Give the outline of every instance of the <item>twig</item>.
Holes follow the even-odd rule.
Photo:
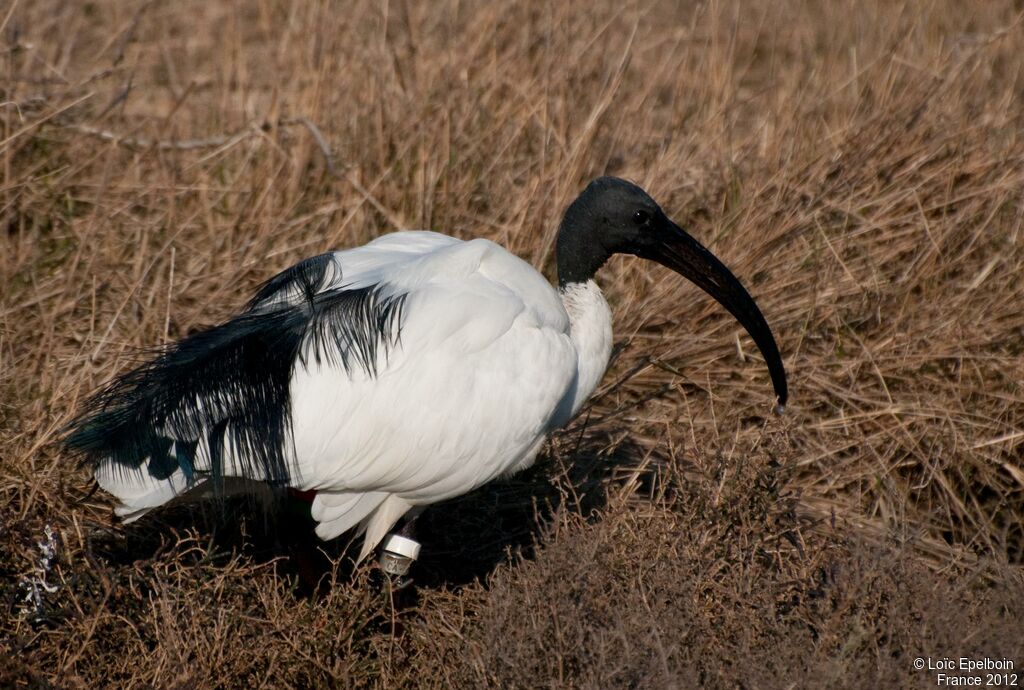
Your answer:
[[[33,122],[24,126],[0,142],[0,148],[4,147],[10,142],[35,128],[40,126],[51,120],[55,119],[63,113],[80,104],[94,95],[91,91],[83,96],[69,103]]]
[[[325,164],[328,171],[332,176],[340,179],[342,176],[335,166],[329,145],[316,124],[304,116],[282,120],[278,123],[282,126],[302,125],[306,128],[312,136],[317,144],[325,160]]]
[[[253,128],[248,127],[231,135],[221,135],[207,138],[180,140],[154,140],[142,137],[129,137],[88,125],[72,124],[61,125],[67,129],[91,136],[129,148],[138,148],[142,149],[154,147],[160,150],[192,150],[217,147],[236,142],[254,134]]]
[[[18,0],[14,0],[16,1],[12,2],[7,12],[2,21],[0,21],[0,34],[5,29],[18,4]]]
[[[116,107],[125,102],[133,86],[134,73],[128,76],[129,77],[127,82],[123,88],[98,115],[96,119],[100,119]]]
[[[13,107],[17,111],[18,117],[20,122],[24,123],[24,116],[20,106],[17,102],[13,101],[5,101],[0,103],[0,108]]]
[[[269,124],[258,125],[254,122],[233,134],[194,139],[178,140],[155,140],[142,137],[123,136],[114,132],[87,125],[77,124],[63,124],[64,128],[130,148],[146,149],[151,148],[162,150],[193,150],[229,146],[270,128]],[[281,127],[302,126],[310,133],[317,145],[324,159],[327,170],[333,177],[340,179],[344,177],[336,165],[329,144],[316,124],[306,117],[298,117],[279,120],[277,125]]]
[[[139,7],[134,14],[132,19],[128,27],[121,35],[116,42],[115,47],[114,58],[111,66],[116,67],[123,61],[125,52],[127,46],[132,40],[139,25],[142,15],[154,4],[154,0],[150,0]]]

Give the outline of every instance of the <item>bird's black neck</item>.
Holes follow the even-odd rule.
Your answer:
[[[556,258],[559,284],[561,288],[574,283],[584,283],[593,278],[595,274],[611,256],[611,252],[605,248],[595,235],[592,228],[596,220],[593,216],[594,210],[578,198],[567,210],[560,226],[556,242]]]

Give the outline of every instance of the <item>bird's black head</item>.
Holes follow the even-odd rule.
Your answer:
[[[636,249],[651,243],[657,227],[667,220],[657,203],[640,187],[622,179],[611,177],[600,177],[591,182],[566,210],[557,239],[557,252],[559,281],[561,285],[588,281],[611,255],[617,253],[636,253]]]
[[[658,262],[691,280],[719,302],[739,321],[755,341],[766,360],[780,405],[787,401],[787,387],[785,373],[776,343],[770,329],[755,302],[735,276],[710,252],[669,218],[649,195],[635,184],[613,177],[600,177],[591,182],[566,211],[557,237],[557,261],[560,287],[589,281],[611,255],[618,253],[630,254]]]

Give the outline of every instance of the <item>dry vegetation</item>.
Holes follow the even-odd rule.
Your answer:
[[[1015,3],[887,0],[673,3],[156,2],[9,0],[0,12],[0,505],[0,687],[818,687],[928,687],[934,679],[911,668],[915,656],[976,654],[1024,659],[1024,279],[1023,26]],[[429,512],[418,591],[390,596],[367,568],[353,572],[340,544],[318,555],[299,507],[274,526],[242,504],[217,513],[170,511],[126,528],[113,523],[106,499],[54,444],[80,400],[146,348],[225,318],[267,277],[306,255],[360,243],[400,226],[495,238],[548,272],[558,214],[590,177],[607,172],[638,180],[746,281],[776,332],[790,375],[792,402],[785,418],[770,416],[770,386],[756,351],[731,318],[696,289],[658,267],[616,259],[602,276],[615,312],[619,355],[588,412],[554,440],[536,470]]]

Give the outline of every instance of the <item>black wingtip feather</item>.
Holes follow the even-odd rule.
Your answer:
[[[288,298],[291,291],[301,295],[307,304],[312,304],[318,291],[323,287],[328,274],[328,269],[333,261],[333,253],[327,252],[302,261],[268,280],[259,287],[256,294],[247,305],[247,310],[252,310],[279,297]]]
[[[72,422],[63,444],[93,466],[108,460],[125,469],[141,470],[145,462],[150,475],[164,480],[180,469],[190,479],[195,475],[199,440],[207,441],[209,468],[203,474],[214,480],[214,493],[224,477],[227,448],[240,465],[232,473],[284,487],[291,482],[294,468],[288,467],[291,447],[290,384],[295,363],[307,364],[307,357],[341,366],[352,375],[357,369],[375,377],[380,358],[399,342],[404,295],[385,295],[378,287],[322,289],[332,255],[326,254],[301,263],[267,282],[252,301],[249,310],[221,325],[190,336],[163,349],[150,360],[120,376],[86,403],[84,413]]]

